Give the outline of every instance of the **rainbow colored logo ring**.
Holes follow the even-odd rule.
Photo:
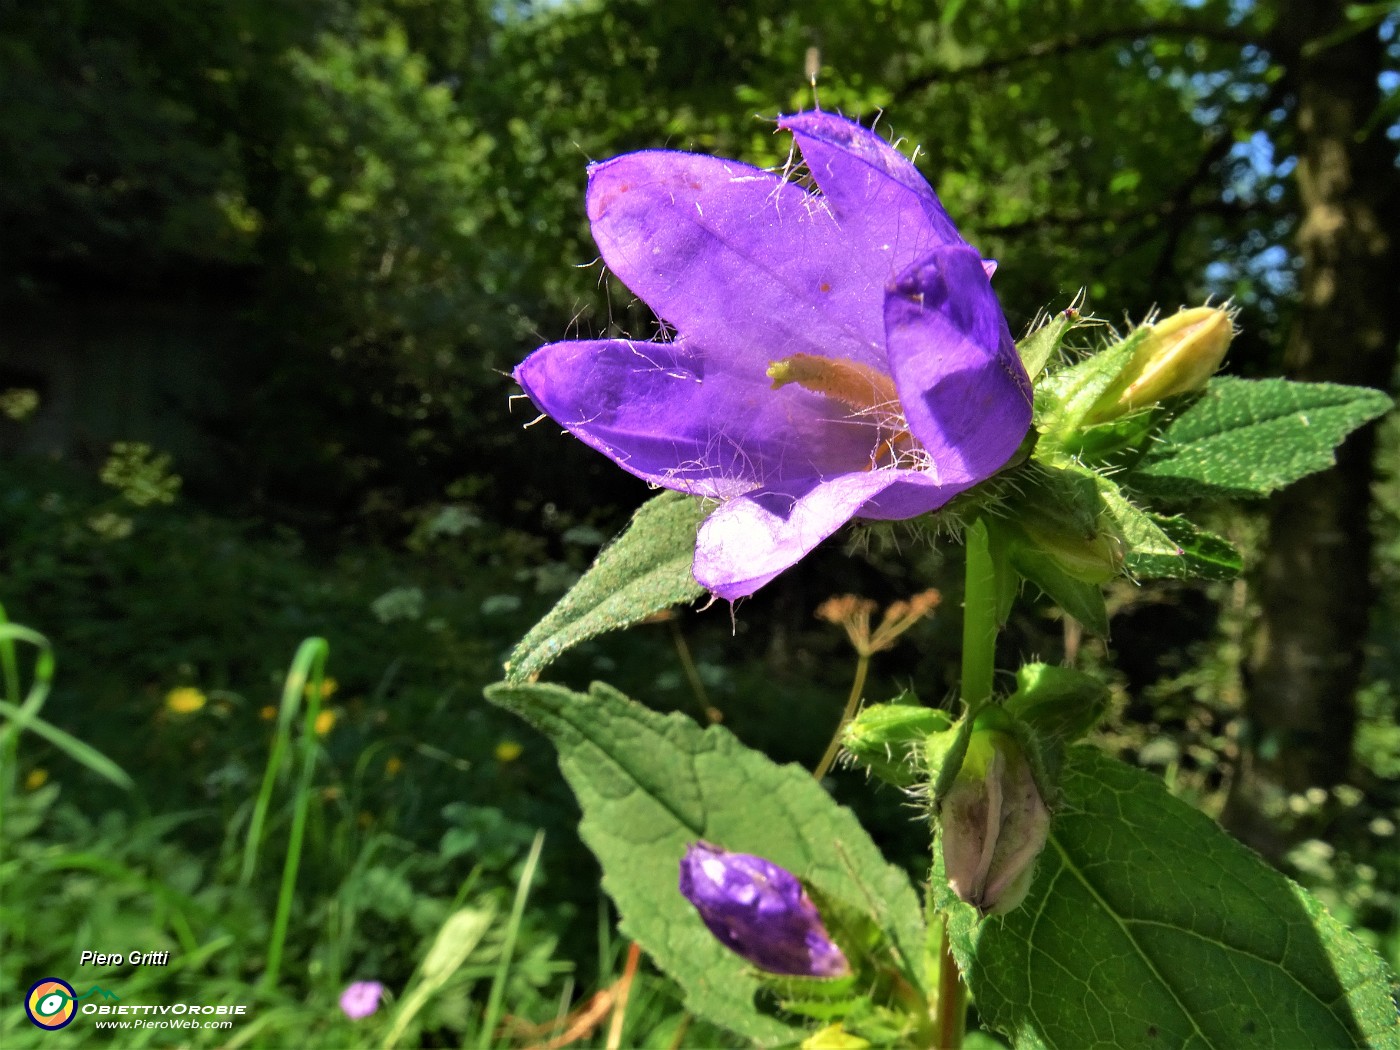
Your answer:
[[[40,980],[31,986],[25,1000],[25,1011],[30,1021],[39,1028],[46,1030],[58,1030],[70,1024],[76,1015],[76,992],[70,984],[60,979],[49,977]]]

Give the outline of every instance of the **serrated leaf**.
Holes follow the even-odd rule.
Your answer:
[[[664,492],[640,507],[623,535],[602,551],[587,572],[516,647],[505,667],[508,682],[532,681],[548,665],[573,646],[601,634],[627,627],[661,610],[698,598],[704,592],[691,574],[696,531],[705,514],[697,500],[677,492]]]
[[[519,714],[551,739],[560,753],[560,767],[583,807],[581,835],[604,866],[604,887],[620,909],[622,932],[638,941],[686,992],[688,1009],[763,1045],[797,1041],[804,1032],[754,1006],[760,984],[748,964],[716,942],[677,890],[678,864],[687,846],[701,837],[726,849],[762,855],[807,880],[821,894],[868,910],[902,957],[911,980],[923,986],[924,926],[919,902],[904,872],[887,863],[850,811],[838,805],[803,768],[779,765],[747,748],[723,727],[702,728],[680,714],[663,715],[635,703],[607,685],[595,684],[586,696],[549,684],[499,685],[486,689],[488,699]]]
[[[1150,552],[1130,551],[1125,560],[1125,567],[1130,575],[1140,578],[1158,578],[1228,580],[1236,578],[1243,569],[1243,560],[1239,551],[1228,541],[1197,526],[1183,516],[1168,517],[1154,514],[1150,517],[1164,535],[1177,547],[1179,554],[1161,555]]]
[[[985,1025],[1008,1034],[1018,1049],[1079,1050],[1090,1047],[1234,1048],[1239,1047],[1397,1047],[1400,1031],[1384,964],[1307,894],[1193,808],[1169,795],[1159,780],[1087,747],[1072,748],[1061,777],[1062,803],[1026,902],[1006,916],[979,921],[974,909],[959,902],[940,877],[935,882],[939,907],[950,910],[949,933],[955,955],[966,975]]]
[[[1209,496],[1262,496],[1335,463],[1334,449],[1353,431],[1388,411],[1393,402],[1387,395],[1372,389],[1330,384],[1297,383],[1279,379],[1249,380],[1226,377],[1212,380],[1205,395],[1164,430],[1159,441],[1128,476],[1126,483],[1145,494],[1171,499]]]

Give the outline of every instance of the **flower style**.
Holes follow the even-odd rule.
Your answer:
[[[699,530],[693,572],[698,582],[727,600],[754,593],[852,518],[904,519],[932,511],[1003,467],[1028,431],[1032,391],[989,279],[993,267],[961,238],[934,193],[911,162],[872,131],[831,113],[809,112],[781,118],[778,126],[793,135],[819,192],[737,161],[670,151],[643,151],[590,166],[586,208],[604,263],[676,333],[671,341],[593,340],[549,343],[518,366],[514,377],[542,411],[629,471],[657,485],[720,501]]]
[[[702,841],[690,846],[680,864],[679,891],[694,905],[708,929],[727,947],[765,971],[789,976],[836,977],[851,972],[842,950],[832,941],[814,904],[795,875],[761,857],[726,851]]]

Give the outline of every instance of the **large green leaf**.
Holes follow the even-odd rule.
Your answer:
[[[1329,384],[1296,383],[1280,379],[1248,380],[1227,377],[1213,380],[1204,396],[1166,428],[1155,447],[1127,477],[1126,484],[1144,493],[1172,499],[1207,495],[1262,496],[1335,463],[1334,449],[1354,430],[1385,413],[1393,405],[1390,397],[1373,389]]]
[[[633,624],[662,609],[698,598],[704,592],[691,573],[697,527],[705,514],[697,500],[676,492],[664,492],[640,507],[625,533],[603,550],[588,571],[515,648],[506,666],[507,679],[512,682],[531,680],[569,648],[598,635]]]
[[[1187,804],[1172,797],[1157,779],[1084,746],[1072,750],[1061,777],[1062,800],[1030,894],[1019,910],[982,921],[938,880],[939,906],[951,910],[950,937],[986,1024],[1009,1035],[1019,1048],[1301,1048],[1400,1047],[1400,1030],[1383,963],[1309,896]]]
[[[924,927],[919,903],[905,873],[887,863],[850,811],[836,804],[807,771],[793,765],[781,766],[745,747],[722,726],[703,729],[679,714],[661,715],[598,683],[583,695],[550,684],[503,685],[488,687],[487,698],[523,716],[552,740],[560,754],[560,767],[583,807],[582,836],[604,866],[604,887],[619,907],[622,931],[639,942],[685,990],[689,1010],[765,1045],[795,1041],[800,1030],[754,1005],[759,983],[746,962],[719,945],[677,890],[678,864],[687,846],[701,838],[731,850],[762,855],[809,881],[825,897],[875,912],[875,918],[917,982],[922,983]]]

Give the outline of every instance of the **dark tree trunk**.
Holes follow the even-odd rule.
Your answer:
[[[1375,432],[1367,427],[1343,446],[1336,469],[1308,478],[1277,495],[1270,505],[1270,533],[1258,579],[1261,618],[1249,667],[1246,713],[1253,734],[1224,814],[1225,825],[1260,851],[1277,858],[1288,844],[1268,812],[1282,795],[1336,783],[1348,773],[1355,724],[1355,694],[1361,671],[1371,603],[1369,510]],[[1380,99],[1376,80],[1383,67],[1383,45],[1373,30],[1340,39],[1345,0],[1280,4],[1279,55],[1296,89],[1297,174],[1301,213],[1298,243],[1303,263],[1299,309],[1286,347],[1285,365],[1289,378],[1389,387],[1400,334],[1400,184],[1383,122],[1373,122]]]

